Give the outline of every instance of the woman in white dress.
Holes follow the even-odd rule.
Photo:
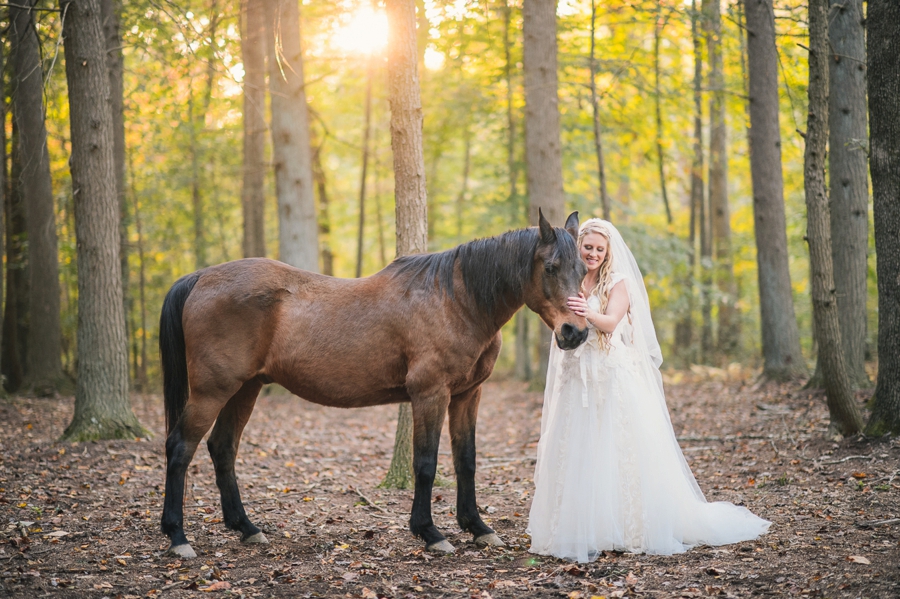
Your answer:
[[[697,545],[722,545],[756,538],[766,532],[770,523],[729,502],[707,503],[679,447],[668,414],[659,367],[662,359],[640,270],[618,231],[607,221],[591,218],[580,227],[578,245],[588,269],[579,297],[569,299],[570,310],[587,318],[591,329],[587,341],[576,350],[562,351],[553,343],[550,356],[535,474],[535,491],[529,519],[530,552],[582,562],[591,561],[603,550],[665,554],[678,553]]]

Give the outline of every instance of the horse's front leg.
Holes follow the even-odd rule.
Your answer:
[[[438,451],[443,420],[449,401],[449,391],[413,396],[412,404],[413,422],[413,467],[415,479],[415,490],[410,522],[410,530],[414,535],[423,539],[426,545],[426,550],[442,553],[453,553],[455,549],[438,530],[433,522],[431,508],[432,489],[436,474]]]
[[[476,545],[506,546],[499,536],[482,521],[477,509],[475,489],[476,454],[475,435],[477,414],[481,393],[481,385],[474,389],[452,398],[449,407],[449,424],[454,464],[457,481],[457,520],[461,529],[473,534]]]

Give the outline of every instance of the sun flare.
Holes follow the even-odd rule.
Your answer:
[[[347,53],[373,54],[381,51],[386,47],[388,38],[388,21],[385,13],[381,11],[376,11],[368,7],[361,7],[354,15],[351,20],[339,28],[334,34],[333,41],[338,48]]]

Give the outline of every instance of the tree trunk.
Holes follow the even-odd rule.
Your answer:
[[[664,164],[664,154],[662,144],[662,114],[661,103],[662,99],[660,83],[660,46],[662,33],[665,23],[661,15],[661,0],[657,0],[654,31],[654,83],[656,130],[656,140],[655,140],[660,188],[668,224],[672,225],[672,215],[666,188]]]
[[[16,86],[13,91],[13,114],[17,125],[21,173],[17,181],[24,205],[27,236],[29,306],[28,335],[26,342],[25,378],[23,385],[28,392],[46,396],[54,394],[63,381],[61,354],[60,294],[57,239],[54,201],[51,178],[43,100],[43,86],[40,47],[31,9],[10,6],[10,35]],[[33,0],[28,0],[28,6],[33,6]]]
[[[119,257],[118,208],[115,184],[115,171],[112,115],[107,101],[110,91],[102,32],[99,0],[65,1],[61,5],[66,14],[63,34],[68,89],[72,150],[70,161],[75,210],[78,274],[78,372],[73,420],[63,434],[64,440],[75,441],[106,438],[131,438],[147,434],[132,412],[128,394],[128,369]]]
[[[125,174],[124,89],[123,77],[124,71],[124,60],[122,52],[122,43],[119,30],[119,22],[120,0],[101,0],[101,18],[104,34],[108,73],[110,85],[110,96],[109,100],[113,119],[113,134],[116,186],[120,215],[120,261],[123,285],[125,313],[129,312],[129,302],[128,229],[130,218],[128,213]]]
[[[828,104],[828,0],[809,0],[809,63],[808,114],[804,163],[804,177],[807,212],[808,240],[810,253],[811,285],[815,328],[819,346],[819,359],[822,369],[832,427],[845,436],[859,432],[863,425],[848,378],[841,340],[837,298],[833,275],[830,216],[825,181],[825,159],[828,134],[829,109]]]
[[[6,126],[7,105],[5,100],[6,96],[6,57],[4,53],[4,45],[0,43],[0,125],[0,173],[0,253],[5,246],[6,207],[8,196],[8,160]],[[0,321],[0,371],[2,371],[3,352],[4,344],[3,330],[5,323]],[[0,299],[4,298],[5,287],[1,268],[0,271]]]
[[[427,248],[427,206],[422,126],[423,117],[417,68],[416,33],[416,13],[414,0],[387,0],[386,7],[390,30],[388,49],[389,100],[391,112],[390,124],[395,186],[397,246],[395,255],[400,256],[425,252]],[[411,488],[413,484],[412,457],[412,416],[410,403],[400,403],[394,451],[389,470],[380,486],[390,488]]]
[[[330,245],[330,236],[331,230],[329,212],[329,200],[327,192],[327,182],[321,158],[325,140],[319,143],[314,142],[313,161],[312,159],[313,175],[317,193],[319,210],[318,219],[318,228],[321,244],[321,252],[322,273],[328,276],[334,276],[334,257]]]
[[[539,207],[550,223],[562,223],[564,218],[564,190],[563,186],[558,97],[556,0],[525,0],[523,6],[525,118],[525,155],[527,188],[530,209],[529,223],[537,223]],[[545,326],[541,326],[537,338],[539,346],[539,365],[534,374],[534,383],[543,385],[546,378],[552,332]]]
[[[9,192],[5,208],[6,226],[6,300],[4,310],[3,333],[2,370],[7,391],[14,392],[19,389],[24,379],[25,343],[27,336],[26,318],[28,309],[27,276],[27,257],[24,250],[24,244],[26,236],[25,211],[19,186],[11,183],[7,188]],[[20,180],[21,167],[19,157],[18,128],[13,117],[12,135],[11,175],[8,181],[13,182]]]
[[[691,174],[691,201],[694,208],[694,230],[699,232],[699,259],[700,281],[701,316],[700,360],[704,363],[710,363],[712,348],[711,300],[711,249],[709,225],[709,214],[703,177],[704,158],[702,130],[703,126],[702,97],[702,43],[700,23],[701,14],[697,7],[696,1],[693,1],[691,11],[692,18],[691,25],[694,54],[694,70],[693,89],[694,111],[693,156]]]
[[[372,89],[374,65],[375,58],[370,55],[367,59],[365,99],[364,106],[364,125],[362,149],[362,157],[360,180],[358,212],[358,227],[356,269],[355,277],[362,277],[363,246],[364,242],[366,184],[367,180],[371,131],[372,97]]]
[[[279,223],[279,259],[300,269],[318,272],[318,227],[313,186],[310,136],[300,36],[299,9],[297,0],[273,0],[265,2],[266,18],[273,148]]]
[[[607,191],[603,152],[599,106],[596,87],[596,80],[597,68],[595,55],[596,37],[596,0],[591,0],[591,37],[589,62],[590,70],[590,83],[595,151],[598,165],[598,185],[602,212],[604,220],[610,220],[610,203]],[[658,45],[656,45],[656,57],[658,65]],[[660,146],[660,156],[662,155]]]
[[[504,77],[506,86],[507,146],[507,159],[509,194],[509,201],[515,213],[520,212],[520,200],[518,190],[519,165],[516,156],[516,124],[514,106],[514,96],[512,75],[513,65],[511,54],[510,32],[512,7],[509,0],[505,0],[502,10],[503,22],[504,68]],[[531,350],[528,337],[528,318],[527,310],[523,309],[516,313],[515,322],[515,357],[514,370],[516,379],[529,382],[532,378],[532,369]],[[528,224],[528,205],[523,204],[521,211],[524,217],[524,224]]]
[[[265,136],[266,132],[265,113],[265,43],[266,37],[264,0],[242,0],[241,46],[244,70],[243,93],[243,166],[242,171],[243,257],[262,257],[266,256],[264,220],[265,195],[264,191],[266,167],[265,154]]]
[[[865,432],[872,437],[889,433],[900,436],[900,102],[900,64],[897,59],[900,54],[900,4],[892,0],[869,0],[867,14],[868,105],[870,118],[870,167],[872,183],[875,244],[877,260],[878,296],[878,350],[879,366],[872,412]]]
[[[774,18],[772,0],[744,0],[747,28],[750,118],[751,172],[754,201],[755,234],[756,238],[764,368],[762,377],[774,380],[783,380],[807,374],[807,370],[800,349],[798,329],[794,311],[788,262],[778,106],[778,59],[775,42]]]
[[[716,280],[718,291],[718,335],[717,346],[720,359],[725,359],[734,354],[738,343],[738,336],[736,328],[736,283],[733,270],[732,259],[730,216],[728,198],[728,156],[723,63],[721,45],[722,30],[720,0],[704,0],[705,19],[709,66],[710,112],[710,158],[708,179],[712,242],[714,249]]]
[[[149,389],[147,362],[147,327],[145,253],[141,214],[141,206],[138,200],[138,196],[134,186],[134,174],[133,163],[130,152],[128,158],[128,166],[131,184],[130,189],[131,193],[136,237],[136,245],[138,261],[138,294],[140,325],[140,338],[139,349],[140,359],[136,374],[137,389],[146,393]]]
[[[829,24],[830,101],[829,106],[829,167],[831,219],[831,238],[841,242],[832,246],[835,284],[842,341],[849,379],[853,387],[864,387],[870,384],[865,368],[867,317],[868,188],[866,146],[867,133],[865,32],[862,0],[832,0]]]

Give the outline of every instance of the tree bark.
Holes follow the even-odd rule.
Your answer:
[[[708,178],[712,244],[714,248],[715,267],[718,292],[718,331],[717,348],[720,359],[725,359],[734,354],[738,343],[736,303],[737,297],[732,258],[730,215],[728,197],[728,156],[723,63],[721,44],[722,30],[720,0],[704,0],[706,35],[709,65],[710,113],[710,157]]]
[[[367,59],[365,99],[364,106],[364,124],[359,195],[358,214],[358,234],[357,238],[356,277],[362,277],[363,246],[364,242],[366,185],[367,181],[371,130],[372,96],[372,85],[374,74],[374,57],[370,55]]]
[[[654,83],[656,130],[656,140],[655,140],[660,188],[668,224],[672,225],[672,215],[666,187],[664,163],[664,153],[662,145],[662,110],[661,105],[662,99],[660,83],[661,72],[660,57],[660,43],[665,22],[662,18],[661,11],[661,1],[657,0],[654,33]]]
[[[0,173],[0,253],[5,247],[6,208],[8,196],[8,159],[6,125],[7,105],[5,100],[6,96],[6,58],[4,45],[0,43],[0,125]],[[0,321],[0,371],[2,371],[3,352],[4,344],[3,330],[5,323]],[[0,269],[0,298],[4,297],[5,290],[4,279],[2,275],[2,269]]]
[[[398,257],[427,251],[427,206],[423,141],[423,117],[417,68],[416,6],[414,0],[387,0],[386,6],[389,25],[388,60],[389,100],[391,112],[390,124],[395,186],[397,244],[395,253]],[[390,488],[411,488],[413,484],[412,457],[412,416],[410,403],[400,403],[394,451],[390,467],[380,486]]]
[[[313,185],[311,146],[301,46],[298,0],[272,0],[265,2],[269,74],[269,86],[271,101],[271,129],[274,153],[274,164],[279,223],[279,259],[298,268],[318,272],[318,228]]]
[[[564,218],[564,197],[558,100],[556,0],[525,0],[523,6],[523,56],[525,103],[525,153],[527,192],[529,199],[529,222],[537,224],[539,207],[550,223],[562,223]],[[539,363],[534,375],[534,383],[543,386],[546,377],[552,331],[541,325],[537,338],[539,353]]]
[[[878,351],[879,365],[872,412],[866,428],[867,435],[878,436],[888,433],[900,436],[900,102],[900,63],[897,59],[900,54],[900,5],[893,0],[869,0],[867,12],[868,101],[870,130],[870,168],[872,183],[875,244],[877,260],[878,296]]]
[[[841,242],[832,246],[835,284],[843,348],[850,384],[857,388],[870,385],[865,369],[867,325],[868,184],[867,161],[865,150],[867,134],[865,31],[862,0],[832,0],[829,22],[829,73],[830,77],[829,128],[829,167],[831,219],[831,238]]]
[[[605,220],[610,220],[610,201],[607,191],[599,110],[599,102],[596,87],[596,80],[597,68],[595,55],[596,37],[596,0],[591,0],[591,37],[589,62],[590,72],[590,83],[593,123],[593,129],[595,150],[598,166],[598,184],[602,213]],[[658,66],[658,45],[657,43],[655,56]],[[660,147],[660,157],[662,156]],[[668,207],[667,197],[666,206]]]
[[[321,252],[322,273],[328,276],[334,276],[334,256],[330,246],[330,236],[331,230],[329,212],[329,200],[327,190],[327,182],[321,158],[325,140],[319,143],[313,142],[314,147],[312,165],[318,201],[318,228],[321,245]]]
[[[2,370],[7,391],[13,392],[19,389],[24,379],[25,343],[27,336],[26,318],[28,313],[27,272],[27,257],[23,248],[26,236],[25,210],[18,184],[10,184],[7,188],[9,192],[5,208],[6,232],[6,300],[4,308],[2,362]],[[21,169],[19,157],[18,128],[13,117],[11,148],[12,148],[10,182],[19,181]]]
[[[804,163],[804,177],[807,212],[807,237],[810,251],[811,287],[816,335],[819,347],[819,359],[822,369],[832,427],[843,435],[855,434],[862,429],[863,423],[854,399],[846,369],[838,313],[839,309],[833,275],[830,214],[825,182],[825,159],[828,134],[829,109],[828,104],[828,0],[809,0],[809,63],[808,114]]]
[[[750,118],[751,174],[754,199],[754,212],[764,365],[763,377],[772,380],[785,380],[808,373],[800,349],[798,329],[794,310],[788,262],[778,107],[778,68],[772,0],[744,0],[747,29]]]
[[[243,257],[262,257],[266,256],[264,220],[265,195],[264,191],[266,167],[265,154],[265,77],[266,65],[265,56],[266,40],[264,0],[242,0],[241,46],[244,69],[243,94],[243,159],[242,172]]]
[[[79,297],[77,337],[78,357],[75,413],[62,438],[73,441],[107,438],[131,438],[147,434],[132,412],[128,394],[128,367],[119,254],[118,216],[113,149],[113,122],[108,100],[110,92],[102,30],[99,0],[65,0],[61,6],[66,15],[63,32],[69,104],[72,150],[70,162],[75,206]]]
[[[13,94],[13,113],[17,126],[21,172],[17,181],[24,205],[27,236],[29,309],[24,388],[29,392],[45,396],[53,395],[63,382],[61,354],[60,292],[55,211],[46,134],[40,45],[34,23],[33,0],[27,0],[26,8],[10,6],[10,31],[15,79]]]
[[[703,62],[701,28],[700,22],[701,14],[697,6],[696,1],[692,1],[691,13],[692,17],[691,25],[694,54],[694,67],[693,90],[694,112],[693,153],[691,173],[691,198],[695,219],[693,224],[699,234],[699,260],[700,282],[701,316],[700,360],[705,363],[710,363],[712,348],[711,294],[712,275],[710,265],[712,256],[710,238],[709,213],[703,177],[704,160],[703,137],[702,85],[703,81],[702,66]]]

